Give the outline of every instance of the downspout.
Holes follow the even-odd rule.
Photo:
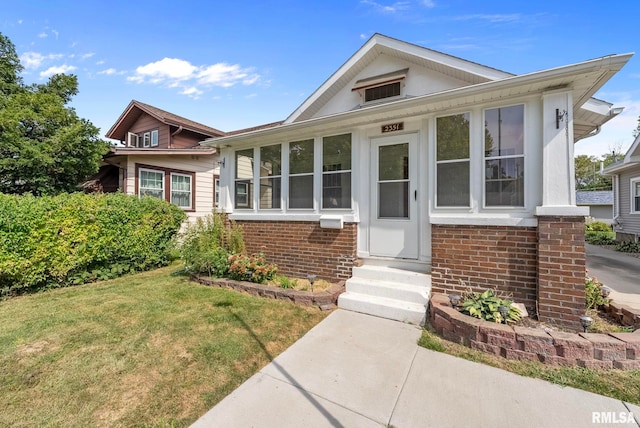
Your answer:
[[[171,148],[172,144],[172,139],[173,141],[174,136],[182,132],[183,131],[183,127],[181,124],[176,131],[175,131],[170,135],[170,139],[168,144],[168,148]]]

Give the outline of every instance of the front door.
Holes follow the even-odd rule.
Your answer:
[[[409,259],[417,259],[419,250],[418,209],[417,172],[417,134],[406,134],[372,139],[371,147],[372,173],[371,187],[370,230],[369,236],[370,252],[371,256],[378,256]]]

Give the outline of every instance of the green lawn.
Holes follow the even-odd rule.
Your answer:
[[[315,308],[305,308],[282,302],[257,298],[232,291],[198,285],[181,276],[171,275],[178,267],[174,266],[114,280],[19,297],[0,302],[0,426],[187,426],[289,346],[326,316]]]
[[[454,356],[481,363],[509,371],[520,375],[544,380],[561,385],[572,387],[623,400],[640,406],[640,370],[599,370],[576,367],[567,367],[551,366],[536,362],[519,361],[509,360],[484,353],[459,344],[444,340],[428,329],[425,329],[419,342],[420,346],[440,352],[444,352]]]

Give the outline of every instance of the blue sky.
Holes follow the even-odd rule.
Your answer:
[[[634,1],[623,4],[598,1],[517,1],[411,0],[403,1],[363,0],[283,1],[134,1],[3,1],[0,31],[12,40],[25,67],[24,78],[27,83],[44,82],[51,73],[64,72],[78,75],[80,92],[71,103],[80,116],[89,120],[105,134],[133,98],[227,132],[284,119],[376,32],[517,74],[566,65],[614,53],[640,51],[640,32],[636,31],[640,4]],[[600,135],[578,142],[575,153],[599,155],[618,147],[625,151],[633,141],[631,134],[640,115],[640,53],[595,96],[626,108],[624,113],[604,126]]]

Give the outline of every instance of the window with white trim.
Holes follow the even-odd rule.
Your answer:
[[[171,172],[171,191],[170,202],[184,209],[192,209],[192,177],[189,175]]]
[[[280,208],[281,204],[281,184],[282,144],[266,146],[260,148],[260,184],[259,209],[265,209]]]
[[[218,176],[215,176],[214,183],[214,205],[215,207],[219,206],[220,198],[220,180]]]
[[[314,206],[314,193],[313,189],[314,175],[314,139],[292,142],[289,145],[289,194],[288,207],[294,209],[312,209]]]
[[[143,147],[146,148],[150,147],[151,135],[151,133],[150,132],[147,132],[143,133]]]
[[[159,143],[159,137],[158,130],[152,130],[151,133],[150,138],[151,136],[150,146],[153,147],[157,147]]]
[[[485,207],[524,207],[524,105],[516,105],[514,106],[489,109],[484,111],[485,128],[484,137],[485,154],[484,158],[485,178],[485,186],[484,203]]]
[[[470,207],[470,113],[463,113],[436,118],[436,207]]]
[[[139,197],[148,196],[160,199],[164,199],[164,171],[159,171],[144,169],[139,169]]]
[[[344,134],[323,138],[322,179],[322,209],[339,209],[351,208],[351,163],[352,159],[351,146],[351,134]]]
[[[640,214],[640,177],[636,177],[631,179],[630,180],[630,197],[631,195],[630,204],[630,213],[635,214]]]
[[[235,151],[235,183],[234,200],[236,208],[253,208],[251,189],[253,185],[254,149]]]

